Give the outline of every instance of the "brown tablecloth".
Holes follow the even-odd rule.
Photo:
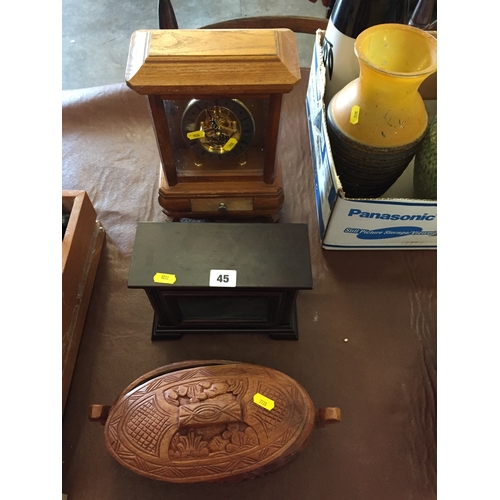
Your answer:
[[[72,500],[88,499],[115,500],[164,498],[213,500],[270,498],[287,500],[340,499],[428,500],[436,498],[436,250],[323,251],[319,239],[305,107],[308,71],[304,71],[300,86],[285,97],[279,150],[283,169],[285,203],[279,221],[308,223],[310,240],[314,289],[298,293],[297,306],[300,339],[296,341],[274,341],[264,335],[238,334],[186,335],[179,341],[153,343],[150,339],[153,312],[144,291],[126,288],[136,225],[140,221],[165,221],[157,200],[159,158],[145,99],[122,84],[63,92],[63,189],[86,190],[108,235],[104,244],[63,421],[63,491]],[[173,484],[154,481],[135,474],[118,464],[106,451],[102,426],[87,419],[90,404],[112,404],[118,394],[133,380],[152,369],[180,360],[217,358],[257,363],[283,371],[305,387],[317,407],[339,406],[343,413],[342,423],[315,430],[307,449],[286,467],[265,477],[234,484]]]

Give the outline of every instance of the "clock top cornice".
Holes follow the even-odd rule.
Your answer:
[[[138,30],[132,34],[125,78],[127,85],[139,94],[148,95],[155,94],[172,97],[191,97],[198,94],[229,95],[255,95],[290,92],[300,80],[300,69],[294,32],[287,29],[204,30]]]

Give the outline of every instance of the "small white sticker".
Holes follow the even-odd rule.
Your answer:
[[[236,287],[236,282],[237,270],[219,270],[215,269],[210,271],[210,275],[209,286],[212,287]]]

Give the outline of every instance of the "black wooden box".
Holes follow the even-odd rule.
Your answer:
[[[274,339],[298,339],[296,312],[296,299],[299,289],[312,289],[312,276],[307,224],[231,223],[196,223],[142,222],[138,224],[127,287],[145,289],[154,311],[152,340],[179,339],[184,333],[237,332],[267,333]]]

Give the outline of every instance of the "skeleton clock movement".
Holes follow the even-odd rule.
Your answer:
[[[281,208],[284,200],[280,163],[277,154],[282,97],[293,89],[300,80],[300,72],[295,34],[288,29],[201,30],[139,30],[132,35],[126,73],[126,84],[137,93],[147,96],[161,163],[158,200],[164,212],[172,218],[189,218],[275,216]]]

